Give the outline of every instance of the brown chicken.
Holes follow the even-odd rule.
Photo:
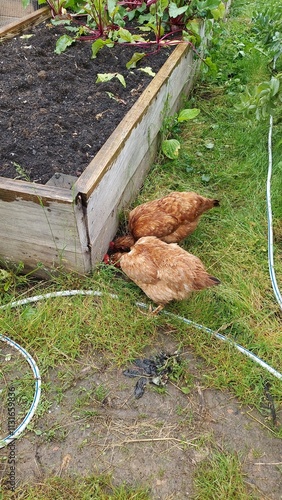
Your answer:
[[[128,277],[138,285],[149,298],[159,305],[156,311],[162,309],[164,305],[173,300],[182,300],[188,297],[191,292],[201,290],[221,283],[218,279],[208,274],[199,258],[187,252],[176,244],[168,244],[152,236],[140,238],[134,245],[129,253],[123,253],[120,258],[120,267]]]
[[[146,236],[155,236],[163,241],[167,243],[177,243],[193,232],[197,226],[201,215],[206,211],[214,207],[219,205],[219,201],[215,199],[206,198],[194,192],[172,192],[162,198],[142,204],[133,209],[129,214],[128,227],[129,235],[119,237],[113,242],[112,251],[122,250],[126,251],[140,238]]]

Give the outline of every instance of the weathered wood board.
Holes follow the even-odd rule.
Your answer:
[[[0,177],[0,252],[1,260],[14,263],[24,262],[26,272],[38,268],[38,275],[46,274],[48,270],[58,267],[72,269],[82,272],[90,271],[90,255],[86,230],[84,211],[79,199],[74,203],[73,195],[71,191],[63,189],[54,189],[44,186],[21,181],[15,181]]]
[[[3,41],[5,39],[10,38],[20,33],[26,29],[41,22],[50,17],[50,11],[49,7],[44,7],[27,15],[18,20],[12,21],[12,22],[3,26],[0,30],[0,41]]]
[[[159,132],[165,117],[179,109],[183,98],[194,84],[199,61],[194,59],[192,52],[186,43],[178,45],[156,76],[73,186],[71,190],[50,185],[42,185],[16,180],[0,179],[0,259],[15,262],[23,262],[28,270],[36,268],[40,261],[47,270],[61,267],[81,273],[88,272],[103,256],[117,229],[119,212],[135,197],[156,154],[159,142]],[[36,23],[36,19],[47,14],[41,10],[31,15],[31,22]],[[26,18],[21,28],[29,26]],[[3,34],[0,29],[0,40]]]

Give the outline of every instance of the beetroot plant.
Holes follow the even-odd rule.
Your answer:
[[[92,47],[92,58],[96,57],[99,50],[106,46],[110,47],[117,43],[130,44],[141,50],[133,55],[132,59],[127,64],[127,68],[135,67],[139,60],[153,52],[160,50],[162,46],[175,45],[181,43],[189,43],[195,51],[201,40],[200,33],[200,18],[219,20],[224,14],[224,3],[220,0],[119,0],[90,0],[86,2],[82,0],[39,0],[39,4],[46,3],[50,6],[54,24],[64,24],[66,29],[70,34],[63,35],[58,39],[55,50],[57,54],[64,52],[67,48],[78,40],[93,40]],[[62,14],[66,14],[65,8],[69,10],[62,20]],[[24,4],[28,4],[30,0],[23,0]],[[81,20],[82,14],[86,20]]]

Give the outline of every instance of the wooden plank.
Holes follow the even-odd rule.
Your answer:
[[[36,11],[23,17],[21,20],[17,20],[4,26],[0,30],[0,41],[3,41],[5,39],[11,38],[29,28],[42,22],[50,17],[50,11],[49,7],[44,7]]]
[[[74,195],[73,191],[46,185],[42,185],[25,181],[9,179],[0,176],[0,200],[7,202],[12,202],[19,199],[24,200],[29,200],[40,205],[46,205],[54,200],[58,203],[72,203],[74,199]]]
[[[19,262],[23,261],[28,268],[36,268],[39,261],[47,268],[51,269],[62,265],[65,269],[74,270],[83,273],[90,269],[90,254],[88,246],[88,240],[85,236],[87,232],[85,227],[83,236],[83,224],[85,224],[81,207],[73,203],[71,198],[63,203],[62,198],[58,201],[49,199],[47,203],[39,203],[31,199],[24,199],[20,197],[10,201],[0,200],[0,211],[1,215],[0,222],[0,254],[2,259],[14,262]]]
[[[83,272],[85,273],[90,272],[92,268],[91,253],[91,248],[88,229],[86,209],[83,205],[81,196],[77,196],[76,200],[73,206],[74,208],[74,214],[76,223],[78,238],[79,243],[80,243],[82,259],[83,259]],[[73,265],[71,270],[78,270],[77,266]],[[74,256],[76,256],[76,252],[74,252]]]
[[[77,180],[77,176],[56,172],[47,182],[45,185],[50,186],[57,187],[65,189],[72,189],[74,184]]]
[[[119,221],[119,212],[136,197],[141,187],[149,167],[150,167],[157,152],[158,148],[158,142],[157,137],[138,166],[135,172],[124,187],[123,191],[121,190],[110,210],[107,210],[107,204],[103,213],[99,215],[103,217],[103,223],[95,231],[95,226],[96,222],[94,213],[92,215],[90,225],[90,232],[89,239],[91,242],[91,259],[92,267],[94,267],[96,263],[101,261],[108,249],[109,243],[113,238],[117,232]],[[97,203],[99,208],[99,199],[97,198]],[[95,205],[94,198],[93,201]]]

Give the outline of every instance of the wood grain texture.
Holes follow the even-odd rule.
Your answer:
[[[36,11],[23,17],[21,20],[17,20],[4,26],[0,30],[0,41],[3,41],[4,39],[11,38],[16,35],[20,33],[34,25],[38,24],[43,21],[50,17],[50,11],[49,7],[44,7]]]
[[[49,197],[42,198],[37,194],[29,199],[20,195],[9,201],[0,196],[0,254],[2,260],[14,262],[23,262],[27,269],[35,269],[40,261],[45,267],[51,269],[61,266],[69,270],[75,270],[82,273],[90,269],[90,256],[86,226],[82,207],[75,203],[70,196],[58,197],[58,201]]]

